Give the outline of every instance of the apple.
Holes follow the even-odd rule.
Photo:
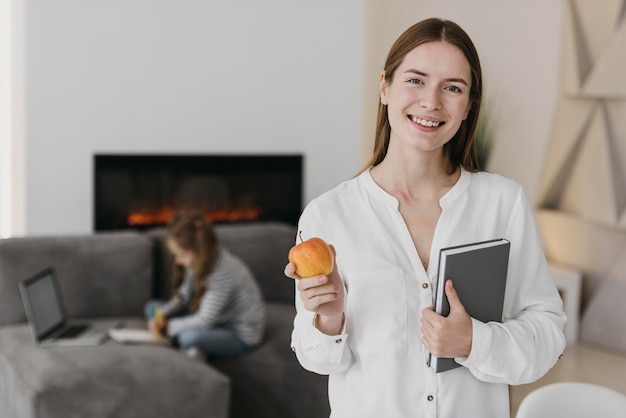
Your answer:
[[[322,238],[313,237],[303,242],[300,230],[300,239],[302,242],[291,248],[288,255],[289,261],[295,265],[296,273],[300,277],[305,278],[322,275],[327,275],[333,270],[334,262],[334,254],[332,249]]]

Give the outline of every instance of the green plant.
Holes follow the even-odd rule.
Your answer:
[[[476,152],[479,166],[481,170],[486,170],[488,166],[489,161],[493,147],[494,142],[493,125],[489,119],[489,116],[493,114],[490,111],[490,107],[484,100],[478,119],[474,137]]]

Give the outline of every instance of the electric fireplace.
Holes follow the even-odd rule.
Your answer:
[[[299,155],[139,155],[99,154],[94,156],[94,230],[145,229],[166,224],[175,211],[181,209],[201,211],[206,218],[216,223],[263,221],[283,221],[295,225],[302,209],[302,181],[303,157]]]

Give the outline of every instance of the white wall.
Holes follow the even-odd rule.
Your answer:
[[[482,63],[484,86],[484,98],[494,106],[494,131],[496,143],[488,169],[509,176],[522,184],[532,201],[536,198],[548,145],[551,139],[561,90],[561,79],[563,0],[533,0],[517,1],[485,0],[369,0],[367,39],[373,50],[366,52],[365,97],[365,114],[375,114],[377,104],[378,86],[377,80],[390,46],[403,31],[416,22],[428,17],[439,17],[453,20],[466,30],[476,45]],[[365,119],[363,127],[365,143],[369,154],[374,134],[374,121]]]
[[[94,153],[302,153],[305,157],[305,201],[355,174],[361,166],[361,114],[366,4],[359,0],[319,0],[312,2],[285,0],[113,0],[94,2],[79,0],[26,0],[24,17],[25,39],[25,234],[89,233],[92,228],[92,157]]]

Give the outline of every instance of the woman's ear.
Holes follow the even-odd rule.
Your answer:
[[[380,75],[380,102],[384,105],[388,105],[388,101],[387,92],[388,84],[386,80],[386,72],[387,71],[383,70]]]

